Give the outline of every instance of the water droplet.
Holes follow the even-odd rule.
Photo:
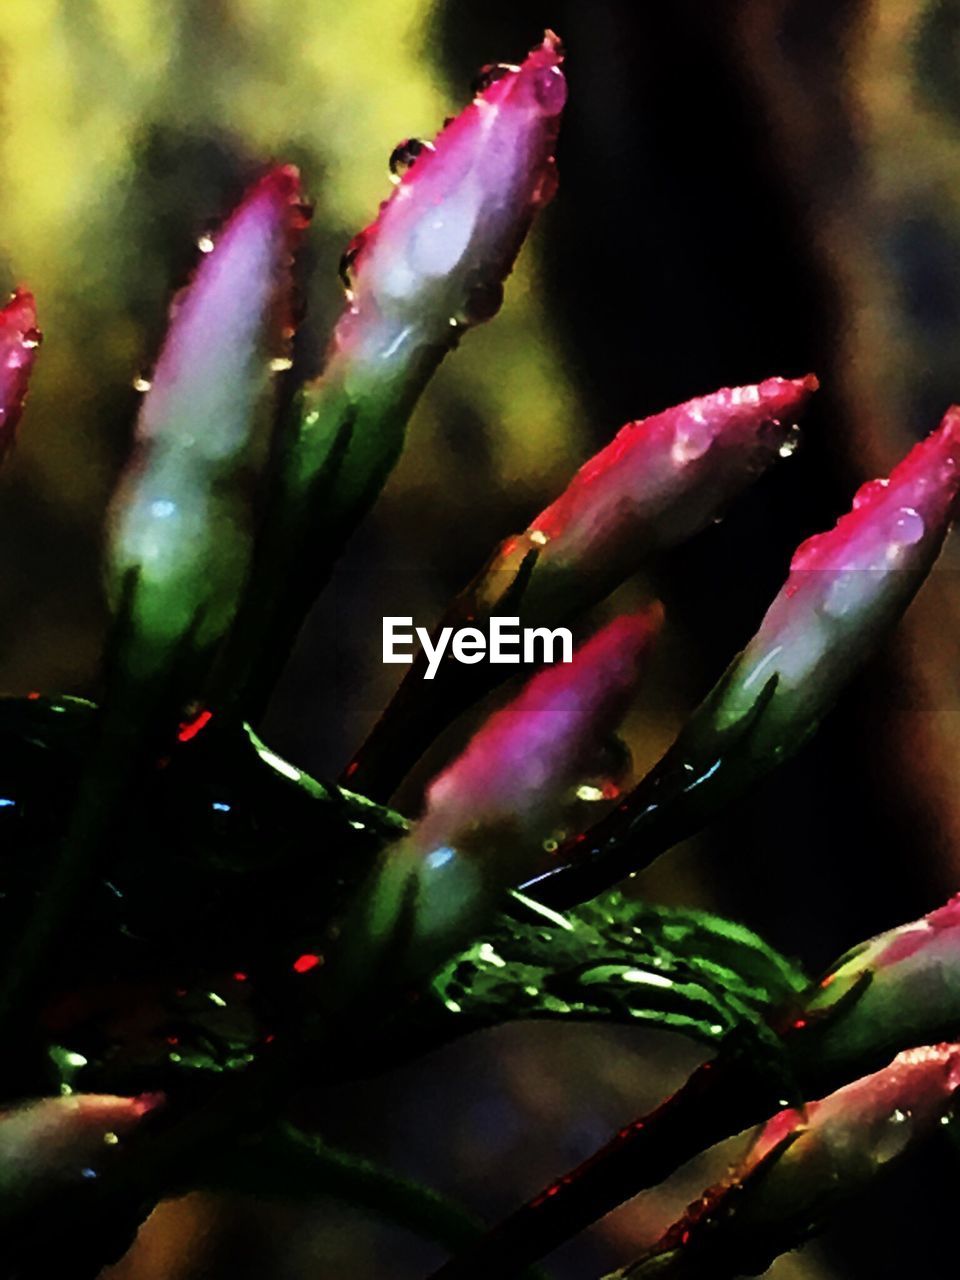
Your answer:
[[[529,535],[529,541],[535,545],[540,546],[545,546],[549,541],[549,535],[540,530],[532,530]]]
[[[482,66],[470,85],[471,95],[475,98],[482,95],[495,83],[509,74],[517,73],[520,69],[516,64],[494,63]]]
[[[784,458],[789,458],[796,452],[801,442],[801,433],[798,425],[794,424],[789,427],[786,435],[780,444],[778,450],[779,457]]]
[[[134,378],[132,385],[137,392],[144,393],[150,390],[152,384],[150,380],[140,375]]]
[[[504,287],[500,280],[478,280],[468,283],[462,314],[463,323],[470,325],[482,323],[493,318],[501,308],[504,296]]]
[[[302,200],[295,203],[293,207],[296,215],[296,221],[294,229],[300,231],[306,230],[309,226],[314,216],[314,207],[313,203],[307,200]]]
[[[858,489],[854,497],[852,506],[855,511],[867,506],[869,506],[879,499],[889,484],[889,480],[885,478],[868,481]]]
[[[671,452],[671,459],[676,466],[682,466],[697,460],[707,452],[713,441],[713,431],[701,413],[695,411],[684,415],[677,426]]]
[[[393,182],[399,183],[403,176],[414,164],[423,151],[435,149],[432,143],[416,138],[407,138],[398,143],[389,157],[388,165]]]
[[[898,510],[890,537],[891,547],[898,549],[916,544],[923,538],[925,531],[925,523],[922,516],[914,509],[909,507],[905,507]]]
[[[854,589],[858,581],[858,570],[839,570],[825,572],[826,586],[822,601],[822,612],[836,618],[844,616],[858,597]]]
[[[350,292],[353,287],[352,267],[363,247],[363,234],[361,233],[353,238],[342,255],[338,265],[338,275],[345,289]]]
[[[455,850],[448,846],[443,846],[434,850],[427,855],[424,861],[426,866],[431,870],[440,868],[447,865],[453,861],[456,856]]]
[[[790,567],[791,571],[800,571],[814,567],[822,550],[829,547],[833,539],[832,531],[812,535],[798,546],[791,560]]]
[[[204,234],[197,239],[197,247],[201,253],[207,254],[213,251],[215,245],[211,236]]]
[[[275,373],[284,372],[292,368],[293,362],[289,357],[282,356],[272,358],[269,362],[268,367],[271,372]]]
[[[878,1165],[884,1164],[900,1155],[911,1139],[913,1126],[910,1122],[910,1112],[896,1108],[884,1124],[874,1143],[873,1156]]]
[[[557,115],[565,105],[567,95],[566,81],[558,66],[552,66],[541,69],[534,73],[533,88],[535,98],[546,114]]]
[[[43,340],[43,336],[40,330],[36,328],[30,328],[23,333],[21,340],[22,347],[26,349],[33,349],[39,347]]]

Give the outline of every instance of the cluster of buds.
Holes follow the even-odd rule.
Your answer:
[[[960,409],[950,408],[939,427],[908,453],[887,478],[868,482],[856,493],[851,511],[831,530],[804,541],[793,556],[787,581],[770,606],[756,634],[691,718],[669,751],[617,810],[599,823],[569,861],[545,872],[537,887],[554,906],[588,898],[639,867],[636,846],[642,832],[646,862],[697,829],[762,776],[795,752],[813,732],[847,683],[906,608],[934,564],[955,515],[960,481]]]
[[[796,422],[818,382],[812,375],[799,379],[769,378],[760,384],[717,391],[624,426],[611,443],[584,464],[564,492],[520,533],[505,540],[479,575],[449,607],[437,630],[467,621],[485,625],[494,614],[515,613],[522,626],[556,626],[596,604],[645,564],[653,553],[683,541],[722,515],[725,508],[778,458],[792,453],[798,437]],[[496,670],[489,667],[468,676],[450,669],[442,670],[430,690],[421,688],[422,667],[416,663],[350,769],[351,783],[385,799],[419,753],[456,716],[497,682]]]

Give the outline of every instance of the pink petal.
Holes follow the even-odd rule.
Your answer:
[[[902,613],[936,559],[956,509],[960,478],[960,409],[951,408],[936,431],[912,449],[886,480],[871,481],[858,491],[851,511],[840,519],[834,529],[806,540],[796,551],[787,582],[770,607],[760,627],[731,672],[728,691],[716,712],[722,727],[739,719],[751,706],[768,680],[777,675],[779,681],[765,722],[807,727],[829,708],[841,686],[883,632]]]
[[[550,32],[521,65],[486,87],[419,155],[370,226],[356,236],[347,251],[350,308],[337,327],[332,348],[367,366],[402,367],[412,351],[425,346],[448,346],[458,330],[488,319],[500,308],[503,281],[509,273],[535,213],[552,197],[556,184],[553,153],[566,92],[559,41]]]
[[[270,381],[270,363],[290,336],[291,254],[304,223],[298,172],[290,166],[273,169],[249,191],[200,262],[193,279],[172,306],[170,326],[137,421],[134,459],[123,476],[111,509],[111,573],[115,595],[130,572],[137,574],[135,627],[140,638],[149,637],[154,652],[168,647],[193,628],[198,648],[217,640],[229,623],[246,570],[253,528],[250,476],[262,458],[262,406]]]
[[[20,1197],[41,1194],[57,1186],[97,1176],[101,1166],[113,1148],[140,1123],[142,1118],[162,1102],[162,1095],[144,1095],[136,1098],[79,1094],[72,1096],[42,1099],[0,1113],[0,1184],[7,1193]]]
[[[17,423],[21,416],[31,373],[42,337],[37,325],[37,319],[33,294],[18,289],[0,313],[0,460],[14,442]]]
[[[960,1082],[960,1045],[942,1044],[905,1051],[884,1069],[858,1080],[799,1112],[787,1109],[772,1118],[761,1131],[746,1158],[722,1184],[704,1193],[659,1241],[644,1262],[677,1249],[705,1250],[698,1266],[708,1265],[714,1248],[718,1257],[746,1256],[759,1268],[765,1255],[757,1254],[757,1241],[772,1254],[797,1245],[834,1208],[844,1204],[849,1196],[868,1190],[880,1171],[933,1133],[950,1110]],[[642,1264],[621,1274],[625,1276],[648,1274]]]
[[[558,588],[568,597],[571,587],[566,570],[589,576],[590,600],[602,596],[643,562],[653,551],[681,542],[709,523],[778,456],[792,451],[794,424],[818,384],[813,374],[801,379],[770,378],[757,385],[721,390],[624,426],[611,443],[584,464],[563,493],[532,522],[525,533],[504,543],[488,577],[494,597],[531,549],[538,552],[537,569],[527,597],[547,591],[551,569],[563,574]]]
[[[492,716],[474,736],[461,756],[437,777],[428,788],[426,813],[415,832],[415,839],[425,850],[475,839],[505,823],[522,836],[557,814],[566,792],[588,773],[606,739],[619,722],[638,678],[641,661],[662,623],[660,607],[636,615],[617,618],[575,651],[572,663],[547,666],[530,680],[513,702]]]
[[[883,933],[855,949],[834,968],[812,993],[796,1026],[802,1037],[811,1036],[811,1049],[821,1061],[851,1062],[873,1057],[894,1044],[920,1042],[960,1022],[960,894],[926,916]],[[855,997],[849,994],[858,987]]]

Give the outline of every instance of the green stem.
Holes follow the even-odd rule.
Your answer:
[[[208,699],[216,707],[230,706],[253,724],[260,720],[306,616],[328,580],[346,542],[374,503],[402,452],[407,422],[426,383],[445,354],[444,348],[424,347],[403,371],[381,384],[371,381],[362,395],[346,392],[348,356],[334,355],[322,376],[299,393],[291,410],[292,420],[281,442],[277,469],[251,572],[236,617],[213,674]]]
[[[339,1150],[286,1126],[264,1138],[222,1152],[188,1176],[189,1185],[215,1191],[244,1192],[262,1196],[278,1196],[301,1201],[327,1196],[362,1209],[450,1249],[466,1248],[483,1236],[484,1224],[447,1197],[356,1155]],[[526,1280],[543,1280],[543,1272],[529,1268],[524,1274]]]
[[[493,1229],[483,1241],[470,1247],[436,1271],[431,1280],[505,1280],[522,1274],[523,1269],[543,1257],[641,1191],[659,1185],[689,1159],[768,1115],[775,1100],[750,1070],[737,1071],[732,1063],[710,1062],[695,1072],[681,1089],[652,1112],[620,1132],[582,1165],[559,1179]]]

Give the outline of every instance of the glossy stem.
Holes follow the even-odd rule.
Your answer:
[[[640,1192],[660,1184],[687,1161],[712,1146],[768,1116],[776,1100],[751,1069],[737,1070],[733,1060],[716,1060],[698,1068],[681,1089],[645,1117],[629,1125],[579,1167],[560,1178],[492,1230],[482,1242],[475,1244],[437,1270],[430,1280],[504,1280],[522,1274],[522,1269],[542,1258]]]
[[[180,703],[181,678],[194,664],[190,636],[162,677],[134,676],[125,667],[131,615],[129,604],[133,593],[127,593],[107,648],[106,695],[88,762],[83,772],[68,827],[36,904],[0,978],[0,1036],[7,1045],[29,1048],[35,1007],[53,965],[61,961],[86,889],[111,861],[114,834],[124,813],[128,812],[143,780],[173,736]],[[23,1068],[16,1053],[10,1052],[3,1066],[4,1091],[16,1090],[17,1072]]]
[[[253,565],[235,619],[212,674],[207,700],[214,709],[229,709],[255,725],[260,722],[309,611],[328,582],[346,543],[374,504],[402,452],[406,424],[422,390],[445,351],[427,347],[399,385],[369,388],[369,395],[348,397],[340,385],[340,372],[334,362],[317,382],[310,384],[293,400],[290,429],[281,441],[275,476],[254,554]]]
[[[344,781],[372,798],[387,801],[428,748],[456,718],[507,679],[532,669],[521,664],[500,666],[485,662],[468,666],[448,659],[442,663],[432,681],[423,680],[428,661],[421,647],[393,697],[344,773]],[[480,602],[492,592],[488,566],[453,600],[432,632],[434,643],[443,627],[485,627],[495,609]],[[523,596],[536,560],[534,554],[499,592],[495,611],[501,616],[519,615],[524,626]]]
[[[667,753],[627,796],[583,835],[569,840],[554,853],[542,872],[518,887],[552,909],[562,911],[589,900],[646,867],[671,848],[698,831],[778,764],[779,759],[756,748],[754,735],[775,690],[775,681],[770,681],[741,720],[724,731],[704,735],[707,747],[700,746],[698,726],[710,718],[712,705],[724,695],[725,675],[698,709]]]

